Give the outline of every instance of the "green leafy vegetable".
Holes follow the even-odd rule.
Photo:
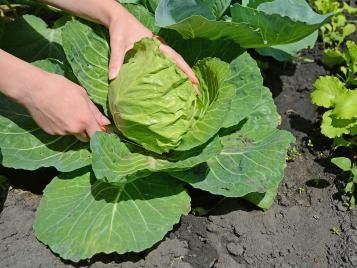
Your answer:
[[[101,106],[107,112],[108,78],[108,68],[109,46],[106,41],[107,37],[107,32],[104,28],[97,26],[91,27],[90,25],[74,20],[67,23],[64,27],[62,31],[63,48],[66,54],[68,62],[69,62],[79,82],[87,91],[93,101]]]
[[[323,134],[330,138],[340,137],[344,134],[349,134],[354,135],[357,131],[357,110],[356,106],[357,98],[357,90],[350,90],[346,88],[344,83],[340,81],[337,77],[329,76],[325,76],[319,78],[314,85],[314,90],[311,94],[312,102],[317,105],[327,108],[333,108],[327,111],[323,116],[321,130]]]
[[[31,62],[42,59],[51,58],[62,60],[65,60],[65,57],[62,46],[61,33],[61,28],[52,29],[41,19],[32,15],[25,15],[19,18],[15,21],[6,25],[3,33],[0,37],[0,47],[10,53],[27,61]]]
[[[55,179],[49,184],[44,192],[44,196],[37,211],[34,227],[37,237],[63,258],[77,261],[91,257],[98,252],[111,253],[139,252],[151,246],[164,237],[167,232],[178,222],[181,216],[187,214],[190,210],[190,198],[179,182],[167,176],[159,174],[148,178],[138,180],[123,187],[95,180],[87,170],[80,170],[73,173],[63,174]]]
[[[257,7],[250,7],[237,4],[233,5],[230,10],[232,17],[231,21],[219,21],[206,3],[200,1],[196,2],[183,2],[175,0],[162,0],[159,5],[156,11],[156,20],[159,26],[175,30],[179,32],[184,38],[207,38],[211,40],[223,39],[235,41],[243,47],[250,48],[268,47],[296,42],[297,41],[311,34],[323,24],[328,19],[330,15],[319,15],[313,12],[305,1],[290,1],[282,3],[278,0],[262,3]]]
[[[348,205],[350,209],[351,209],[355,208],[356,204],[355,193],[356,195],[357,174],[357,165],[350,160],[349,158],[343,157],[337,157],[332,159],[331,158],[331,162],[345,172],[350,172],[350,175],[347,181],[345,188],[345,192],[349,197],[349,203]]]
[[[190,198],[184,188],[188,184],[211,193],[231,197],[243,197],[264,210],[272,205],[283,176],[287,147],[295,140],[290,133],[277,129],[279,118],[270,92],[263,84],[263,80],[256,62],[242,47],[272,49],[287,56],[296,52],[307,43],[313,44],[312,34],[330,15],[320,16],[307,9],[305,2],[294,0],[283,4],[282,0],[266,1],[245,1],[241,4],[229,0],[201,1],[130,0],[120,2],[147,27],[163,36],[168,44],[177,50],[192,67],[199,80],[201,96],[197,95],[191,82],[172,60],[161,53],[157,39],[145,39],[137,42],[127,54],[124,64],[117,79],[109,84],[108,79],[109,52],[108,33],[103,27],[64,16],[56,9],[56,20],[50,28],[43,20],[34,16],[24,16],[4,25],[0,45],[10,50],[16,46],[15,54],[29,61],[39,60],[33,63],[44,70],[65,76],[85,87],[92,100],[113,120],[108,133],[96,133],[87,145],[70,136],[61,137],[46,135],[36,124],[26,110],[4,96],[0,96],[0,161],[3,166],[32,170],[43,167],[55,167],[61,174],[46,187],[42,201],[37,211],[34,227],[37,237],[63,258],[75,261],[86,259],[100,253],[121,253],[142,251],[160,241],[179,219],[190,211]],[[333,100],[323,101],[331,105],[331,117],[344,121],[355,111],[351,102],[345,101],[347,106],[340,106]],[[11,33],[21,27],[29,30],[28,23],[34,31],[23,32],[23,36],[14,37]],[[354,61],[355,49],[351,46],[349,54],[343,57],[346,64]],[[341,72],[348,81],[352,81],[350,69]],[[154,24],[153,10],[160,25]],[[30,49],[22,49],[27,39]],[[322,97],[329,92],[321,91]]]
[[[86,144],[82,143],[74,137],[66,136],[52,136],[47,134],[40,129],[25,109],[2,95],[0,95],[0,140],[1,164],[7,167],[31,170],[37,169],[41,167],[56,167],[59,171],[66,172],[90,165],[91,159],[91,155]],[[49,60],[44,60],[33,63],[36,65],[48,71],[63,75],[64,71],[58,62]]]
[[[196,97],[195,91],[193,85],[184,74],[171,59],[161,53],[159,47],[159,41],[151,39],[146,39],[136,44],[127,57],[128,62],[122,67],[119,76],[110,84],[109,99],[109,104],[111,113],[114,121],[119,130],[127,137],[138,143],[147,149],[158,153],[167,152],[179,146],[182,138],[188,131],[193,124],[200,111],[201,105]]]

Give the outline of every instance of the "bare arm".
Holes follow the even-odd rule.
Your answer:
[[[115,17],[119,15],[124,22],[127,19],[128,15],[124,7],[123,7],[114,0],[43,0],[43,2],[81,17],[101,24],[108,28],[109,28],[110,23]]]
[[[122,64],[123,64],[125,53],[132,48],[134,43],[145,37],[153,37],[153,33],[143,25],[121,5],[114,0],[43,0],[48,4],[52,5],[89,20],[97,22],[103,25],[109,29],[111,53],[109,67],[109,79],[114,79],[117,75]],[[186,73],[197,89],[198,81],[192,70],[182,57],[166,44],[161,44],[160,48],[162,52],[171,57],[182,70]]]
[[[48,133],[54,135],[61,135],[72,134],[85,141],[97,131],[101,131],[104,126],[110,123],[100,112],[88,97],[84,89],[61,76],[46,72],[1,50],[0,51],[0,91],[4,94],[26,107],[39,126]]]

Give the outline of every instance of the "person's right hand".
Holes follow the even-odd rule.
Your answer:
[[[26,93],[18,101],[24,105],[30,113],[38,125],[46,132],[52,135],[74,135],[82,141],[88,141],[91,136],[97,131],[102,131],[110,122],[98,109],[92,102],[83,88],[62,76],[41,71],[41,75],[35,79],[42,82],[39,84],[35,83],[36,86],[27,88]]]

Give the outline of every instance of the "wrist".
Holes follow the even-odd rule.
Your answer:
[[[32,65],[13,56],[2,50],[0,50],[0,92],[14,100],[20,103],[24,103],[31,93],[36,87],[40,86],[41,82],[44,78],[46,72]]]
[[[13,85],[8,91],[8,96],[15,101],[22,105],[26,107],[31,104],[34,100],[36,95],[41,95],[40,91],[46,87],[46,78],[50,74],[30,64],[29,64],[23,68],[17,77],[16,81]]]
[[[114,1],[113,2],[109,1],[111,2],[107,4],[109,5],[104,6],[104,12],[103,10],[104,15],[101,21],[101,24],[105,26],[109,30],[113,24],[114,25],[119,19],[124,21],[128,15],[128,11],[120,4],[119,3]]]

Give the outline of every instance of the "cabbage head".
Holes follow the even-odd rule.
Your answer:
[[[187,77],[176,65],[170,58],[160,52],[159,45],[159,41],[155,39],[146,38],[135,44],[133,49],[127,53],[125,65],[123,65],[117,78],[111,82],[109,93],[109,107],[116,126],[124,136],[136,142],[148,150],[158,153],[162,153],[167,152],[179,146],[184,135],[188,132],[194,121],[199,99],[191,82]]]

